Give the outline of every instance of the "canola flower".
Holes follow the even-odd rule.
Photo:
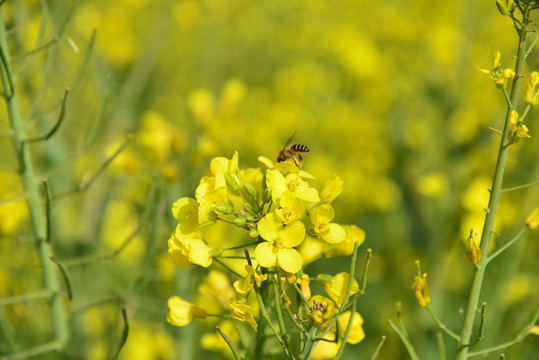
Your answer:
[[[303,335],[303,354],[317,354],[323,359],[322,348],[317,346],[318,341],[328,334],[341,333],[334,345],[335,352],[347,343],[356,344],[364,338],[363,319],[359,313],[350,310],[358,296],[359,284],[350,273],[343,272],[335,275],[323,274],[313,277],[304,271],[304,265],[316,258],[324,257],[351,256],[355,259],[358,246],[364,241],[365,233],[355,225],[339,224],[332,203],[342,192],[343,182],[337,175],[325,182],[321,192],[310,184],[315,177],[301,169],[292,160],[274,164],[264,156],[258,159],[267,169],[256,168],[240,169],[237,151],[231,158],[217,157],[211,160],[208,174],[201,179],[193,197],[181,197],[172,205],[172,213],[178,224],[168,240],[169,256],[176,266],[183,268],[195,265],[209,270],[208,275],[199,287],[199,296],[193,304],[177,296],[170,297],[167,319],[174,326],[185,326],[194,319],[223,318],[222,324],[229,324],[231,319],[245,324],[255,333],[261,331],[259,326],[264,326],[264,332],[272,331],[285,353],[290,356],[292,350],[282,335],[287,333],[283,319],[286,315]],[[236,343],[253,343],[241,338],[247,332],[234,330],[228,325],[220,328],[233,352]],[[204,348],[223,350],[214,336],[207,335],[203,338]],[[310,283],[314,279],[322,285],[329,298],[311,292]],[[223,232],[224,226],[233,230],[242,229],[245,235],[232,237]],[[322,244],[307,251],[303,245],[308,242]],[[344,333],[350,323],[349,332]]]

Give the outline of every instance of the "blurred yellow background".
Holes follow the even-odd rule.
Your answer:
[[[424,359],[436,358],[435,324],[415,302],[411,288],[417,258],[428,273],[433,308],[450,327],[459,328],[459,309],[465,306],[472,270],[465,258],[463,244],[471,227],[480,232],[500,137],[487,127],[501,128],[506,107],[503,95],[479,69],[491,69],[493,50],[500,50],[505,67],[513,67],[517,36],[509,19],[500,15],[493,1],[436,1],[209,0],[25,1],[7,0],[1,6],[18,93],[29,134],[36,137],[47,132],[56,121],[65,87],[70,87],[64,122],[52,139],[31,146],[38,179],[49,178],[52,194],[52,240],[55,256],[66,263],[72,277],[74,300],[66,303],[71,315],[72,338],[67,359],[108,359],[116,353],[122,329],[121,306],[126,305],[131,332],[119,359],[210,359],[222,356],[202,349],[197,340],[214,329],[198,323],[178,330],[165,322],[166,298],[175,294],[192,296],[203,274],[200,268],[176,269],[167,256],[167,238],[176,225],[169,208],[180,197],[192,195],[212,156],[230,156],[238,149],[241,168],[257,167],[260,154],[273,160],[292,133],[296,142],[309,146],[311,152],[305,156],[304,169],[315,176],[319,185],[336,173],[344,180],[344,193],[333,203],[338,223],[359,225],[367,234],[359,254],[371,247],[374,252],[366,294],[360,298],[358,310],[365,320],[365,341],[347,348],[344,359],[370,358],[382,335],[389,336],[380,354],[380,359],[405,359],[405,349],[386,323],[395,316],[395,303],[400,300],[411,339]],[[498,338],[509,340],[518,333],[538,296],[539,276],[535,260],[539,247],[537,231],[500,257],[489,276],[483,298],[489,303],[486,345]],[[24,198],[0,203],[0,298],[40,290],[42,281]],[[51,328],[46,301],[31,301],[1,308],[0,355],[12,353],[6,331],[12,331],[21,350],[50,340]],[[539,179],[537,116],[533,109],[526,120],[532,138],[511,149],[505,183],[510,187]],[[509,240],[539,199],[536,187],[504,194],[496,225],[495,245]],[[0,111],[0,201],[23,193],[10,137],[3,133],[11,126],[4,106]],[[101,165],[129,138],[129,143],[87,190],[61,195],[97,173]],[[529,339],[506,354],[509,358],[532,359],[538,348],[537,339]],[[332,273],[349,265],[337,260],[317,262],[317,270]],[[529,71],[539,69],[536,55],[530,55]],[[35,359],[64,358],[49,353]]]

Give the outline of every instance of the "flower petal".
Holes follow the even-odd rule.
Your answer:
[[[304,224],[300,221],[295,221],[288,225],[280,232],[281,244],[287,248],[291,248],[301,244],[305,237],[305,228]]]
[[[259,264],[264,267],[270,267],[275,265],[277,258],[277,252],[275,248],[267,242],[264,242],[257,245],[255,249],[255,257]]]
[[[282,224],[275,221],[275,218],[273,214],[268,214],[259,221],[257,225],[257,230],[262,238],[268,241],[273,241],[277,239],[279,235],[278,231],[282,228]]]
[[[328,223],[328,232],[322,236],[323,239],[329,243],[333,244],[340,243],[344,241],[346,237],[346,232],[343,227],[339,225],[334,223],[330,223],[329,225]]]
[[[303,261],[301,256],[297,250],[293,249],[282,248],[278,250],[277,256],[277,260],[280,267],[287,272],[293,274],[297,273],[301,268],[303,264]]]

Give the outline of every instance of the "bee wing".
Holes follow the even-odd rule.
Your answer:
[[[286,143],[283,148],[285,148],[290,145],[296,133],[297,132],[294,132],[291,137],[290,137]]]

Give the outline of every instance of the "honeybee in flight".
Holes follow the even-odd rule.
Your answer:
[[[302,167],[303,159],[301,154],[309,152],[310,150],[306,145],[298,144],[291,144],[292,140],[295,135],[295,132],[288,140],[284,147],[280,151],[279,155],[276,162],[283,162],[287,160],[293,160],[296,165],[300,168]],[[298,156],[299,162],[296,159],[296,155]]]

